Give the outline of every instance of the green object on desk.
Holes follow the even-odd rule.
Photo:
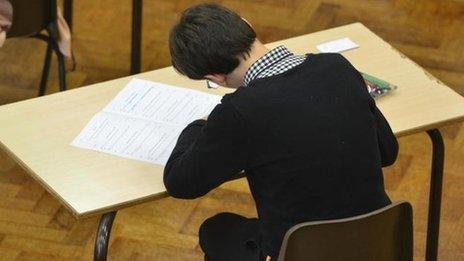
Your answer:
[[[361,72],[361,74],[365,81],[368,89],[369,94],[374,98],[382,96],[391,91],[396,89],[398,87],[371,75]]]

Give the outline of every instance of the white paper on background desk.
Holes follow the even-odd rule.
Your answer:
[[[156,164],[165,165],[174,147],[178,137],[184,127],[194,120],[207,116],[220,101],[221,97],[197,91],[139,79],[132,79],[128,85],[100,112],[95,115],[71,144],[77,147],[90,149],[128,158],[151,162]]]
[[[340,52],[352,49],[359,47],[359,45],[355,43],[350,39],[346,37],[345,38],[323,43],[316,46],[319,51],[323,53],[333,53]]]

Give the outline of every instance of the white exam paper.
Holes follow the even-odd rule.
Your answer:
[[[103,110],[95,115],[71,144],[77,147],[94,150],[133,159],[151,162],[156,164],[165,165],[183,128],[191,122],[202,117],[207,116],[220,101],[221,97],[196,91],[138,79],[133,79]]]
[[[352,49],[359,47],[359,45],[355,43],[350,39],[346,37],[344,38],[324,43],[316,46],[319,51],[323,53],[335,53],[344,51]]]

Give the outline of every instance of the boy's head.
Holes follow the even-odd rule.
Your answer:
[[[224,7],[213,4],[204,4],[192,7],[184,11],[179,21],[171,30],[169,42],[172,63],[176,70],[192,79],[210,79],[223,85],[228,83],[226,78],[228,74],[235,70],[242,60],[246,59],[256,38],[256,33],[247,22],[234,12]],[[216,79],[218,75],[225,78]]]

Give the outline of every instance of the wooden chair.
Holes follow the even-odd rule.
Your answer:
[[[45,95],[50,66],[52,51],[54,51],[58,59],[58,71],[60,91],[66,90],[66,76],[64,56],[59,50],[57,40],[58,42],[57,19],[57,4],[56,0],[10,0],[13,8],[13,19],[11,28],[7,33],[7,38],[20,37],[32,37],[43,40],[47,43],[47,48],[39,90],[39,96]],[[48,34],[41,34],[45,29]]]
[[[349,261],[409,261],[413,260],[413,241],[412,208],[408,202],[397,202],[373,212],[355,217],[335,220],[308,222],[295,225],[285,235],[278,259],[278,261],[306,261],[310,260],[325,261],[336,261],[340,260]]]

